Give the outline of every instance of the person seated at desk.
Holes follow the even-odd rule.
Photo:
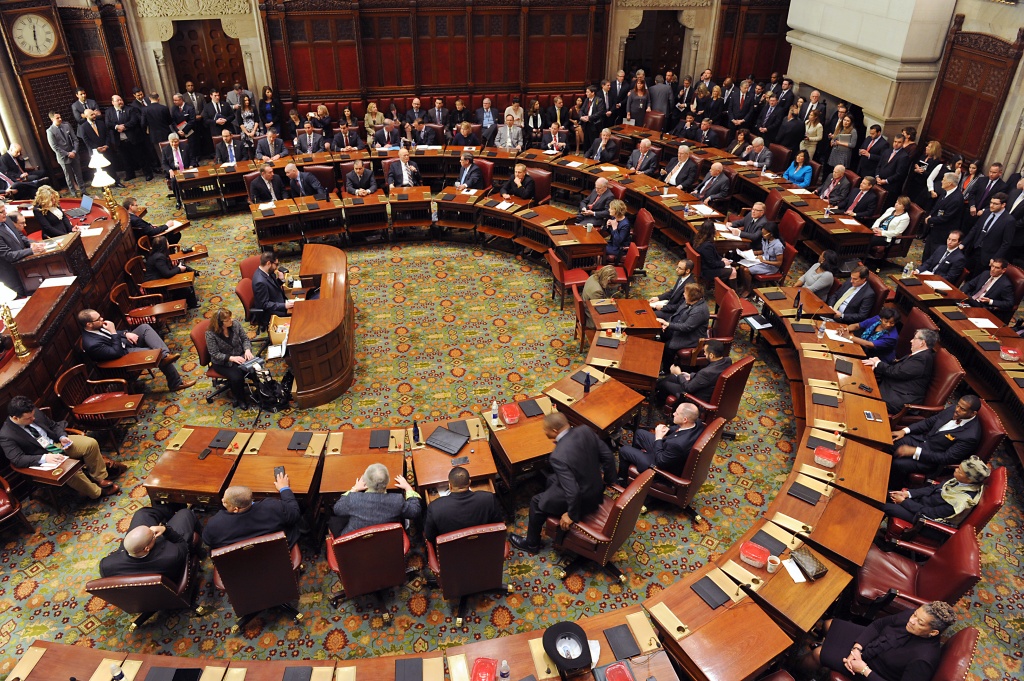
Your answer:
[[[60,207],[60,194],[48,185],[43,185],[38,188],[33,204],[33,213],[41,228],[44,237],[49,238],[62,236],[74,231],[78,231],[77,227],[72,225],[68,217]]]
[[[301,172],[294,163],[288,163],[285,168],[285,174],[289,179],[289,185],[291,196],[295,198],[309,196],[313,197],[322,196],[326,196],[327,192],[318,179],[313,173],[307,172]]]
[[[773,224],[765,218],[766,205],[759,201],[753,204],[749,212],[740,219],[727,224],[732,234],[750,242],[750,248],[754,250],[760,250],[762,242],[762,230],[765,226]]]
[[[710,205],[711,202],[725,199],[729,196],[731,185],[731,181],[728,176],[724,173],[724,167],[721,162],[715,162],[700,185],[696,189],[696,196],[706,205]]]
[[[280,473],[275,476],[274,485],[280,494],[280,498],[267,498],[254,503],[252,491],[249,487],[234,485],[227,488],[222,498],[223,509],[210,518],[202,532],[203,542],[212,550],[267,534],[282,532],[286,534],[289,546],[294,546],[300,538],[301,509],[291,488],[288,473]]]
[[[182,209],[181,197],[175,173],[189,169],[195,168],[195,161],[188,143],[182,144],[178,133],[170,133],[167,138],[170,145],[162,149],[162,159],[163,169],[167,172],[172,192],[176,199],[176,208]]]
[[[253,276],[252,283],[254,299],[253,304],[255,310],[259,310],[264,322],[269,321],[272,315],[289,316],[296,302],[291,299],[286,299],[284,287],[285,275],[280,269],[279,256],[273,251],[264,251],[260,258],[260,264]]]
[[[896,308],[886,306],[881,309],[878,315],[860,322],[849,324],[845,330],[850,334],[849,339],[855,344],[865,348],[866,354],[870,357],[877,357],[883,362],[892,364],[895,360],[895,351],[899,333],[896,327],[900,318],[900,313]]]
[[[626,205],[623,201],[616,199],[609,204],[610,216],[605,226],[608,232],[608,242],[606,246],[606,255],[622,257],[626,252],[631,242],[631,232],[630,223],[626,215],[627,211]]]
[[[168,240],[162,236],[156,236],[151,241],[151,251],[145,260],[146,267],[145,280],[150,281],[170,278],[185,272],[195,272],[198,277],[199,272],[185,264],[176,264],[170,259]],[[168,293],[171,294],[182,294],[187,302],[189,309],[195,309],[199,307],[193,285],[186,289],[179,289]]]
[[[713,394],[718,378],[732,363],[723,342],[716,340],[708,340],[704,346],[703,353],[709,363],[695,372],[683,372],[674,362],[669,368],[669,375],[657,380],[655,400],[659,403],[663,403],[666,396],[671,395],[678,396],[687,393],[700,400],[708,402]]]
[[[841,164],[834,167],[831,177],[827,179],[820,185],[816,191],[818,197],[829,202],[830,206],[835,207],[845,204],[847,200],[851,187],[850,181],[845,176],[845,167]]]
[[[921,404],[926,394],[933,375],[935,346],[938,341],[938,332],[928,329],[918,329],[911,341],[910,354],[889,363],[873,356],[862,361],[863,365],[873,367],[879,388],[879,397],[885,401],[890,414],[898,413],[906,404]]]
[[[345,179],[345,189],[348,194],[361,197],[371,194],[377,191],[377,185],[373,173],[365,168],[364,160],[356,159],[353,164],[353,170],[346,174]]]
[[[738,295],[745,297],[749,296],[752,290],[753,276],[776,274],[781,269],[785,245],[779,237],[777,224],[768,222],[761,227],[761,249],[753,251],[758,261],[750,266],[739,264],[738,269],[739,290]]]
[[[884,504],[882,508],[886,515],[912,523],[922,518],[938,521],[956,528],[980,499],[985,484],[991,474],[990,466],[977,457],[972,455],[959,463],[954,472],[954,477],[944,482],[914,489],[893,490],[889,492],[889,503]]]
[[[612,139],[611,132],[608,128],[604,128],[600,132],[599,138],[594,140],[585,154],[585,158],[594,160],[604,163],[613,163],[617,162],[619,152],[617,143]]]
[[[325,141],[322,134],[316,131],[311,120],[308,119],[304,122],[302,131],[299,133],[295,141],[295,145],[296,153],[307,154],[314,154],[325,150]]]
[[[382,149],[401,146],[401,139],[399,131],[396,128],[393,120],[389,118],[384,120],[383,128],[373,133],[373,144],[376,149]]]
[[[813,173],[813,169],[810,165],[810,158],[807,151],[800,149],[796,154],[793,161],[783,175],[784,179],[801,188],[807,188],[810,184]]]
[[[458,178],[454,184],[454,188],[459,191],[463,191],[469,189],[479,190],[483,189],[483,175],[480,167],[475,164],[472,152],[464,151],[460,155],[460,167]],[[517,164],[517,168],[522,164]]]
[[[472,132],[472,124],[468,121],[462,121],[459,125],[457,130],[454,135],[452,144],[456,146],[472,146],[477,147],[481,145],[481,140]]]
[[[953,607],[942,601],[932,601],[913,610],[907,610],[877,619],[867,626],[836,619],[829,620],[821,626],[824,639],[820,646],[814,648],[798,661],[801,669],[808,675],[813,675],[825,667],[849,678],[858,676],[885,681],[928,681],[932,679],[939,663],[941,651],[940,635],[956,620]]]
[[[255,159],[266,163],[271,163],[278,160],[283,157],[289,156],[290,154],[283,141],[279,138],[277,129],[273,126],[268,126],[265,138],[259,140],[256,146]]]
[[[20,275],[15,267],[14,263],[28,256],[45,252],[45,245],[41,242],[29,240],[25,234],[25,219],[16,206],[5,206],[0,200],[0,210],[4,211],[0,216],[6,213],[6,219],[0,226],[0,281],[9,288],[17,293],[19,297],[25,297],[26,293],[23,287]]]
[[[423,531],[424,539],[433,544],[438,536],[477,526],[504,522],[504,513],[496,495],[488,491],[472,491],[469,471],[461,466],[456,466],[449,472],[448,477],[450,493],[446,496],[437,499],[427,506]]]
[[[628,468],[633,464],[640,473],[654,467],[674,475],[681,475],[684,464],[693,446],[702,432],[703,424],[699,418],[699,411],[696,406],[687,402],[678,404],[672,415],[673,425],[658,424],[653,432],[641,429],[634,430],[632,445],[624,445],[619,448],[618,479],[620,485],[628,485]]]
[[[722,279],[727,285],[734,286],[737,278],[737,270],[731,260],[721,257],[715,245],[715,236],[716,230],[713,220],[708,219],[702,223],[692,241],[692,245],[701,259],[701,269],[703,281],[713,282],[716,277]]]
[[[22,148],[20,144],[15,142],[10,145],[7,152],[0,156],[0,171],[13,180],[31,184],[35,184],[48,178],[46,170],[29,165],[26,158],[22,157]]]
[[[527,173],[527,169],[525,165],[521,163],[517,163],[514,167],[514,171],[513,176],[506,181],[502,187],[501,192],[502,197],[506,200],[513,196],[522,199],[532,201],[535,197],[535,184],[533,180]]]
[[[234,138],[230,129],[226,128],[220,133],[221,141],[217,144],[215,152],[215,160],[218,165],[222,165],[226,164],[233,165],[248,160],[243,146],[241,141]]]
[[[126,471],[125,465],[104,460],[96,439],[82,435],[68,435],[63,421],[53,421],[47,414],[36,408],[29,398],[22,396],[14,396],[7,407],[8,417],[0,428],[0,448],[12,466],[27,468],[64,462],[65,457],[84,461],[84,467],[75,473],[68,481],[68,486],[83,496],[93,500],[116,494],[121,489],[111,480]]]
[[[662,366],[665,371],[673,364],[678,350],[686,348],[696,348],[700,340],[707,337],[708,325],[710,313],[705,297],[705,289],[701,284],[694,282],[686,285],[684,289],[684,302],[669,320],[658,319],[662,329],[662,338],[665,343]]]
[[[930,417],[899,430],[892,431],[893,445],[893,460],[890,475],[890,488],[899,488],[906,482],[911,474],[921,474],[928,476],[942,473],[947,466],[958,464],[972,455],[981,439],[982,427],[976,416],[981,406],[980,400],[976,395],[968,394],[960,398],[957,403]]]
[[[742,160],[753,163],[758,168],[766,169],[771,166],[773,158],[772,152],[766,146],[763,137],[755,137],[752,141],[750,146],[745,150],[742,156]]]
[[[251,202],[258,204],[273,202],[287,198],[283,182],[280,177],[274,173],[274,166],[270,163],[264,163],[260,169],[260,176],[254,179],[250,184]]]
[[[391,163],[388,171],[387,182],[389,189],[389,193],[393,191],[396,186],[401,187],[410,187],[422,185],[421,175],[417,164],[410,160],[409,150],[403,147],[398,153],[398,162]]]
[[[494,146],[508,150],[514,149],[518,151],[523,148],[523,137],[522,128],[514,124],[515,118],[511,113],[505,114],[505,125],[498,128],[495,138]]]
[[[693,141],[696,141],[699,136],[700,128],[696,121],[696,117],[692,112],[688,112],[679,121],[671,131],[671,135]]]
[[[0,172],[0,192],[7,200],[29,200],[33,199],[37,192],[37,188],[36,184],[13,179],[4,173]]]
[[[542,528],[549,517],[558,517],[561,531],[567,531],[573,524],[598,508],[602,502],[605,484],[615,483],[616,467],[613,453],[591,428],[584,426],[569,427],[565,414],[554,412],[543,417],[543,433],[556,444],[549,460],[552,472],[543,491],[532,497],[529,508],[528,530],[525,536],[513,534],[508,539],[515,548],[535,555],[542,547]]]
[[[909,207],[912,201],[906,196],[899,196],[894,204],[878,217],[871,228],[873,235],[869,241],[869,247],[878,247],[887,248],[894,238],[898,237],[906,230],[910,223]],[[863,204],[858,202],[854,215],[861,219]],[[871,202],[872,213],[877,202]],[[865,184],[862,180],[862,189]]]
[[[694,263],[688,259],[682,259],[677,262],[675,270],[678,279],[673,286],[662,294],[649,298],[648,302],[655,311],[657,317],[661,319],[668,319],[683,302],[684,298],[684,288],[687,283],[693,280],[692,273]]]
[[[692,139],[708,147],[718,147],[720,141],[717,133],[712,128],[714,121],[710,118],[705,117],[702,120]]]
[[[839,263],[838,256],[835,251],[828,249],[822,252],[817,262],[805,271],[795,284],[797,288],[805,288],[819,298],[825,300],[835,281],[835,277],[839,270]]]
[[[960,230],[952,230],[946,238],[946,249],[935,249],[931,255],[922,262],[919,268],[914,270],[914,274],[930,274],[940,276],[950,282],[958,281],[964,270],[966,263],[966,257],[959,247],[964,233]]]
[[[969,306],[978,307],[999,311],[1007,311],[1012,307],[1014,295],[1012,281],[1004,275],[1009,264],[1004,258],[994,258],[990,260],[988,272],[982,272],[961,286],[961,291],[969,296],[964,302]]]
[[[499,114],[491,107],[492,101],[488,98],[484,98],[482,102],[482,106],[476,110],[474,121],[482,126],[482,139],[485,144],[490,144],[490,141],[494,139],[499,123]]]
[[[369,465],[362,476],[358,478],[352,488],[341,496],[333,507],[333,514],[327,523],[331,533],[335,538],[370,526],[389,523],[418,520],[423,510],[423,502],[421,497],[411,486],[403,475],[396,475],[395,482],[403,494],[391,494],[387,492],[389,472],[383,464],[375,463]]]
[[[828,298],[828,305],[836,311],[835,320],[847,324],[858,323],[868,317],[875,302],[875,292],[867,283],[869,272],[868,268],[864,266],[858,266],[851,272],[849,280],[844,284]]]
[[[116,330],[113,322],[106,320],[95,310],[87,308],[78,313],[77,319],[82,329],[82,349],[93,361],[100,362],[116,360],[128,353],[156,349],[164,351],[159,367],[166,379],[170,390],[179,391],[190,387],[197,383],[195,379],[182,380],[174,363],[180,358],[180,353],[171,353],[163,340],[149,324],[140,324],[130,332]]]
[[[338,152],[348,152],[366,150],[366,144],[359,135],[357,130],[351,129],[343,119],[340,123],[338,132],[330,143],[325,145],[326,149]]]
[[[233,320],[231,311],[223,307],[213,315],[205,335],[212,368],[225,377],[230,387],[234,400],[234,408],[246,410],[250,406],[249,393],[246,387],[246,381],[249,371],[239,366],[254,358],[250,339],[238,320]]]
[[[583,225],[589,224],[593,226],[602,227],[610,216],[609,206],[614,197],[609,190],[609,184],[606,178],[600,177],[596,179],[594,189],[585,200],[580,203],[576,224]]]
[[[688,192],[692,190],[697,182],[699,171],[697,163],[693,162],[690,147],[681,144],[677,150],[677,157],[670,160],[666,166],[661,172],[667,185],[673,186]]]
[[[595,270],[587,279],[581,293],[581,299],[585,302],[592,300],[599,300],[612,297],[618,288],[614,283],[617,276],[614,265],[606,265]],[[589,307],[585,306],[587,329],[596,328],[590,314]]]
[[[541,140],[541,148],[546,151],[566,152],[568,143],[568,133],[561,126],[558,122],[552,122],[548,130],[544,130]]]
[[[145,574],[159,574],[166,577],[176,584],[181,580],[187,567],[192,539],[201,526],[192,509],[184,508],[176,511],[168,505],[161,504],[154,507],[141,508],[133,514],[129,529],[119,548],[99,561],[99,570],[101,577],[112,577]]]
[[[140,205],[135,197],[127,197],[122,203],[129,216],[129,222],[137,242],[138,237],[145,236],[152,238],[159,235],[165,235],[169,244],[178,244],[181,239],[181,231],[173,231],[167,235],[166,233],[176,221],[170,219],[164,225],[155,226],[145,220],[142,216],[146,208]]]
[[[874,212],[877,205],[877,197],[871,190],[875,183],[874,177],[870,176],[866,176],[861,179],[858,191],[850,193],[846,202],[843,203],[841,207],[844,213],[849,216],[854,217],[859,221],[863,222],[869,219]]]
[[[638,173],[654,177],[658,176],[658,161],[656,155],[651,152],[651,143],[649,139],[644,138],[630,156],[625,174],[629,175]]]
[[[433,128],[426,127],[425,122],[423,118],[416,118],[409,127],[408,132],[408,136],[413,146],[432,146],[438,144],[436,132]]]

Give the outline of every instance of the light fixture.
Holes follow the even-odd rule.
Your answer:
[[[89,167],[96,169],[91,185],[102,190],[111,216],[116,219],[117,211],[117,204],[109,188],[116,184],[116,180],[103,169],[111,164],[101,154],[95,153],[90,161]]]
[[[24,359],[28,357],[30,353],[22,340],[8,303],[18,298],[16,292],[0,282],[0,317],[3,321],[5,329],[10,333],[13,343],[16,356],[20,359]]]
[[[106,159],[102,153],[98,152],[94,152],[91,157],[88,167],[95,170],[99,170],[110,166],[110,161]]]

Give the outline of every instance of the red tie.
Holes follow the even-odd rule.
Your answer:
[[[744,102],[744,95],[745,94],[741,93],[740,100],[740,109],[742,110]]]
[[[869,152],[870,150],[875,142],[876,142],[878,138],[876,137],[877,138],[872,138],[871,142],[868,144],[867,149]]]
[[[848,210],[853,211],[861,198],[864,194],[864,192],[860,192],[855,198]]]

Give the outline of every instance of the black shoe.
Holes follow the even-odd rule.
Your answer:
[[[152,181],[153,179],[153,175],[151,174],[147,174],[145,177],[146,181]]]
[[[542,546],[540,543],[536,544],[530,544],[526,538],[519,535],[514,534],[509,537],[510,544],[518,549],[533,555],[537,554],[541,550]]]
[[[120,188],[127,188],[125,184],[124,184],[119,180],[115,182],[114,186]]]
[[[182,203],[178,202],[176,202],[176,208],[177,210],[181,210],[182,208]]]

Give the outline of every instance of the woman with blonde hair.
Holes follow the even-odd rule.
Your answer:
[[[364,117],[365,130],[367,135],[372,137],[376,125],[383,125],[384,121],[384,115],[378,111],[377,103],[371,101],[367,106],[367,111]]]
[[[610,216],[606,224],[608,231],[608,243],[606,247],[606,255],[620,257],[624,256],[631,242],[631,233],[630,222],[626,216],[627,210],[626,204],[622,200],[616,199],[609,203]]]
[[[248,394],[245,381],[248,372],[238,366],[253,358],[250,339],[238,320],[233,320],[232,311],[222,307],[211,318],[205,337],[211,362],[211,367],[226,378],[233,394],[235,408],[246,409],[249,405]]]
[[[808,153],[809,157],[813,159],[816,151],[816,147],[823,137],[823,127],[820,121],[820,115],[819,110],[815,109],[809,113],[805,126],[805,135],[804,139],[800,144],[800,148]]]
[[[78,231],[78,227],[72,225],[68,217],[60,208],[60,194],[48,185],[41,185],[38,189],[33,204],[33,211],[35,218],[39,223],[45,237],[49,238],[62,236],[73,231]]]

